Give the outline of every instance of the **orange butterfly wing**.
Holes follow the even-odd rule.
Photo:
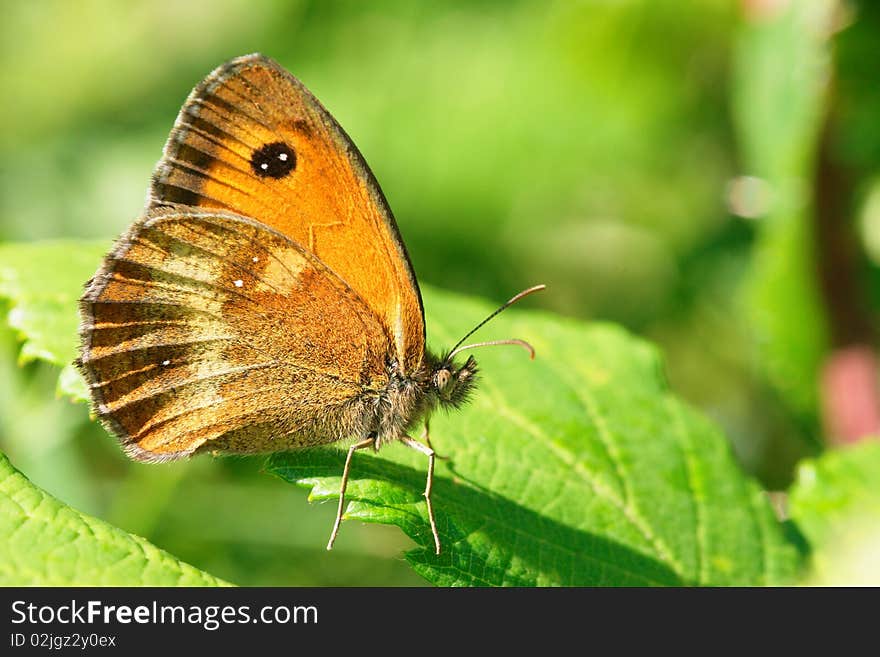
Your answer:
[[[248,218],[218,212],[174,211],[166,209],[135,224],[118,242],[88,286],[81,302],[83,347],[80,365],[89,385],[96,413],[134,459],[153,461],[171,460],[204,449],[238,452],[266,452],[327,443],[361,432],[380,391],[387,385],[386,356],[393,348],[379,320],[353,291],[314,256],[282,234]]]
[[[387,329],[403,372],[415,372],[422,363],[425,345],[424,317],[419,290],[409,259],[388,204],[366,163],[343,129],[302,84],[273,61],[257,54],[238,58],[218,68],[193,90],[178,118],[154,177],[148,205],[152,208],[179,205],[226,210],[252,218],[274,228],[313,253],[360,296]]]

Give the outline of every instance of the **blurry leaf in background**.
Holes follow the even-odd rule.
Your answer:
[[[757,239],[752,270],[746,282],[745,299],[757,346],[756,359],[795,413],[807,418],[810,424],[805,439],[817,440],[818,373],[828,346],[827,326],[820,296],[811,200],[817,142],[823,118],[830,72],[830,39],[836,0],[813,0],[781,4],[778,12],[747,14],[735,51],[732,99],[743,173],[758,178],[766,188],[768,212],[756,220]]]
[[[44,488],[49,487],[52,494],[77,508],[94,510],[100,496],[89,476],[90,468],[87,455],[83,453],[78,444],[78,436],[94,429],[81,404],[74,405],[53,395],[58,383],[58,368],[41,362],[33,362],[23,366],[19,364],[18,354],[20,345],[14,333],[6,326],[5,317],[0,332],[0,451],[6,452],[19,468],[28,473],[28,477]]]
[[[399,445],[386,446],[378,456],[356,454],[348,486],[349,518],[399,525],[421,547],[406,554],[416,571],[437,585],[581,586],[586,585],[750,585],[784,583],[792,579],[799,563],[795,548],[786,542],[764,494],[735,465],[722,435],[711,424],[670,395],[663,380],[661,363],[654,349],[613,326],[584,324],[534,312],[512,310],[493,321],[490,336],[520,336],[532,341],[538,355],[533,363],[512,349],[480,353],[481,383],[471,405],[455,413],[437,413],[431,424],[432,444],[451,461],[438,463],[432,497],[444,552],[435,557],[423,497],[425,458]],[[344,453],[325,450],[273,454],[269,459],[268,471],[312,489],[312,499],[337,498]],[[425,292],[429,339],[436,344],[449,344],[492,307],[428,288]]]
[[[880,25],[880,4],[867,0],[847,2],[849,23],[836,39],[838,111],[836,153],[848,166],[847,172],[854,180],[854,199],[849,199],[851,211],[859,217],[860,242],[866,256],[860,272],[867,284],[867,298],[873,318],[880,310],[880,123],[877,119],[880,114],[880,89],[876,83],[876,68],[874,62]]]
[[[789,497],[789,511],[791,517],[812,547],[812,561],[813,571],[807,583],[817,585],[847,586],[852,585],[880,585],[880,521],[880,443],[871,439],[858,446],[829,452],[815,460],[806,461],[798,467],[797,478]]]
[[[839,4],[839,22],[843,30],[835,37],[835,84],[839,102],[836,108],[839,116],[838,124],[837,145],[838,152],[856,174],[875,174],[880,166],[880,129],[876,118],[880,110],[880,90],[876,84],[876,71],[875,60],[878,30],[880,30],[880,5],[872,0],[849,0]]]
[[[81,514],[34,486],[12,466],[6,456],[0,451],[0,537],[0,585],[7,586],[219,586],[223,582],[182,562],[139,537],[128,534],[100,520]]]
[[[92,276],[109,243],[67,240],[34,244],[0,245],[0,299],[7,302],[0,305],[4,321],[15,333],[4,327],[2,357],[0,361],[0,446],[39,484],[51,483],[51,493],[80,508],[92,508],[99,498],[93,482],[89,481],[87,457],[75,444],[78,433],[91,428],[82,410],[54,398],[53,391],[82,401],[87,395],[86,385],[73,364],[78,343],[78,300],[83,282]],[[62,368],[60,378],[57,370],[34,361],[46,362]]]
[[[94,242],[69,240],[52,243],[43,242],[32,244],[0,245],[0,297],[9,300],[7,321],[12,328],[18,330],[23,340],[20,355],[21,362],[27,362],[38,358],[63,368],[58,391],[77,400],[87,400],[87,390],[72,364],[77,355],[79,318],[78,303],[83,284],[93,276],[109,246],[109,241]]]

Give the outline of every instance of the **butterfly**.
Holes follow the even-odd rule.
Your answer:
[[[458,365],[453,358],[464,349],[491,344],[518,344],[535,353],[526,342],[514,339],[464,345],[465,339],[503,308],[543,286],[525,290],[487,318],[442,357],[426,350],[424,313],[419,287],[407,252],[386,199],[359,151],[333,117],[298,80],[269,58],[255,53],[224,63],[197,85],[183,105],[154,173],[143,215],[118,239],[81,296],[80,354],[77,363],[89,386],[93,410],[107,430],[118,438],[126,454],[139,461],[163,462],[201,453],[266,453],[354,440],[344,462],[337,515],[327,548],[331,548],[339,530],[352,457],[357,450],[399,441],[429,458],[425,498],[436,554],[441,549],[431,499],[435,455],[427,428],[429,415],[438,407],[458,407],[467,400],[476,382],[477,366],[473,357]],[[424,443],[410,436],[418,423],[424,422]]]

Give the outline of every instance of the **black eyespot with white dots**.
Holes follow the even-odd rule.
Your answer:
[[[259,177],[270,177],[276,179],[283,178],[296,168],[296,156],[293,149],[283,142],[275,142],[264,145],[253,153],[251,160],[251,164],[254,171]]]

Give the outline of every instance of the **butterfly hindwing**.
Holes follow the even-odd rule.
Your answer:
[[[386,355],[392,348],[384,328],[358,295],[306,250],[282,234],[248,218],[220,212],[162,210],[135,224],[119,241],[87,289],[81,303],[83,316],[81,368],[90,386],[96,412],[136,459],[166,461],[203,449],[258,452],[332,442],[350,434],[372,389],[382,384]]]
[[[302,84],[274,62],[258,54],[239,58],[217,69],[195,88],[182,109],[154,175],[149,204],[153,208],[174,205],[223,210],[250,217],[281,232],[319,258],[363,299],[391,336],[394,352],[404,372],[416,371],[424,355],[424,322],[419,291],[407,254],[387,202],[363,158],[341,127]]]

